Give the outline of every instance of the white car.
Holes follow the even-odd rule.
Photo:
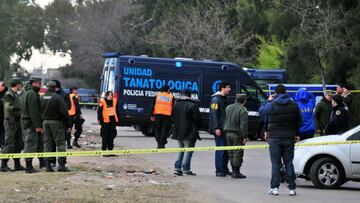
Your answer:
[[[356,181],[360,181],[360,143],[355,144],[346,144],[326,145],[314,146],[296,147],[293,161],[296,175],[301,178],[304,178],[312,181],[315,186],[325,189],[337,188],[349,180]],[[360,141],[360,125],[340,135],[334,135],[324,136],[308,139],[299,143],[327,142],[346,141]]]

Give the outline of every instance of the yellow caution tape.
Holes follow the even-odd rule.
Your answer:
[[[141,154],[149,154],[166,153],[185,152],[206,151],[229,150],[254,149],[264,149],[269,148],[269,145],[255,145],[239,146],[209,147],[182,148],[177,148],[155,149],[134,149],[124,150],[102,151],[87,151],[65,152],[55,152],[33,153],[27,153],[5,154],[0,154],[0,159],[19,158],[35,158],[42,157],[40,158],[53,157],[73,157],[90,156],[113,155],[118,155]],[[319,146],[331,145],[348,144],[360,144],[360,141],[339,141],[337,142],[320,142],[295,144],[296,147]]]
[[[321,93],[324,91],[318,90],[308,90],[308,92],[314,92]],[[350,90],[351,93],[360,93],[360,90]],[[276,91],[274,90],[263,90],[263,92],[271,92],[269,93]],[[288,92],[296,92],[299,90],[285,90]]]

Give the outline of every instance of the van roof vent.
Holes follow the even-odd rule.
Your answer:
[[[173,58],[176,60],[185,60],[192,61],[195,59],[191,58],[177,57]]]

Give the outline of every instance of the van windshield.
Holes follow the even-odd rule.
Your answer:
[[[242,84],[240,90],[240,92],[247,95],[247,98],[255,99],[259,101],[260,103],[266,100],[265,99],[265,98],[261,91],[260,91],[258,87],[251,85]]]
[[[106,60],[105,58],[105,63],[102,77],[103,81],[101,82],[103,83],[101,91],[102,93],[103,94],[108,91],[113,91],[114,93],[115,87],[115,74],[117,58],[107,58]]]

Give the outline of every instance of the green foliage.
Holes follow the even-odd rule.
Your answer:
[[[0,4],[0,74],[0,78],[13,76],[14,72],[10,67],[10,57],[16,54],[19,56],[19,60],[24,59],[28,60],[32,54],[32,48],[40,48],[43,46],[44,38],[44,27],[42,19],[42,12],[41,8],[35,5],[28,3],[28,1],[20,0],[3,0]],[[17,71],[21,69],[13,69]]]
[[[266,40],[265,37],[260,37],[261,43],[258,58],[258,62],[255,66],[259,68],[263,68],[267,69],[268,68],[272,69],[281,67],[283,58],[284,56],[284,52],[285,42],[283,42],[273,35],[270,40]]]

